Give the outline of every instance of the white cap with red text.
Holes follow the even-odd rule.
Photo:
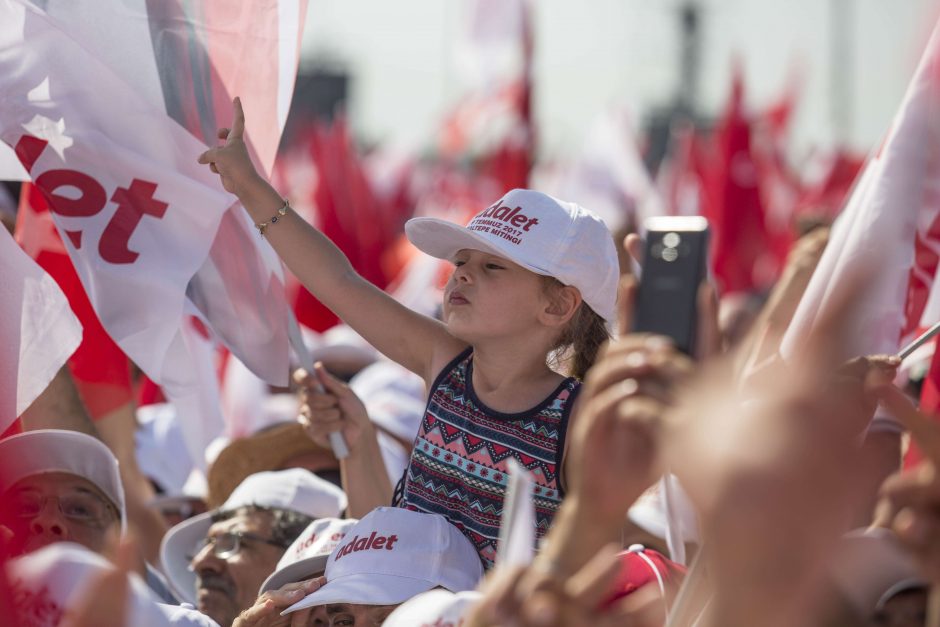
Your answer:
[[[295,511],[315,519],[338,517],[347,506],[347,497],[341,489],[305,469],[293,468],[287,470],[259,472],[249,476],[236,488],[220,508],[194,517],[177,524],[166,533],[161,544],[160,557],[164,572],[175,594],[184,601],[194,604],[196,593],[196,574],[189,568],[191,559],[211,527],[213,515],[249,506]]]
[[[322,574],[330,554],[345,536],[347,531],[359,521],[355,519],[324,518],[311,523],[290,546],[279,561],[274,572],[262,583],[258,596],[269,590],[278,589],[286,584],[306,580]]]
[[[69,610],[74,610],[77,601],[91,593],[88,588],[113,567],[105,558],[80,545],[69,542],[57,542],[12,560],[5,565],[11,586],[15,592],[15,605],[28,625],[35,627],[57,627]],[[129,577],[129,585],[125,602],[126,614],[122,619],[116,616],[114,622],[139,627],[170,627],[175,626],[210,627],[216,625],[213,620],[195,610],[155,602],[148,587],[140,577],[132,573]]]
[[[372,511],[347,532],[346,536],[329,557],[325,573],[327,584],[286,609],[282,615],[310,607],[339,603],[366,605],[396,605],[433,588],[442,588],[455,592],[474,589],[482,575],[482,565],[476,550],[460,531],[440,515],[420,513],[400,508],[381,507]]]
[[[615,305],[620,271],[616,247],[611,233],[600,217],[576,204],[559,200],[539,192],[523,189],[514,189],[504,195],[501,199],[472,218],[466,227],[436,218],[419,217],[409,220],[405,226],[406,236],[417,248],[434,257],[451,260],[462,249],[478,250],[505,258],[537,274],[553,277],[564,284],[576,287],[585,303],[611,325],[616,319]]]

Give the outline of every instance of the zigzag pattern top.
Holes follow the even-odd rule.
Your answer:
[[[461,530],[477,549],[486,570],[493,566],[507,482],[507,461],[511,456],[530,472],[534,483],[537,532],[539,539],[548,532],[563,495],[558,480],[569,414],[581,383],[569,377],[545,400],[530,410],[515,414],[501,413],[488,408],[477,398],[472,388],[472,352],[468,349],[446,367],[433,383],[427,407],[400,490],[397,505],[417,511],[441,514]]]

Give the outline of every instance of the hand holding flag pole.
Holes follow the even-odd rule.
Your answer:
[[[301,367],[309,373],[314,373],[314,363],[312,355],[302,338],[297,320],[294,313],[290,310],[288,322],[288,332],[290,343]],[[349,454],[349,449],[342,433],[335,431],[329,434],[330,445],[337,459],[341,460],[347,458]],[[317,386],[317,392],[324,392],[322,385],[316,378],[312,376],[313,385]]]

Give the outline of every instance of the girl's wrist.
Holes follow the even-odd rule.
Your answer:
[[[256,222],[261,222],[272,216],[284,203],[283,197],[262,177],[256,176],[253,180],[241,187],[236,194],[248,212],[249,216]]]

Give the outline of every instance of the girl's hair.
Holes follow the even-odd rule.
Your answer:
[[[552,349],[551,364],[566,371],[571,375],[583,380],[588,370],[594,363],[601,347],[610,337],[604,319],[583,301],[578,309],[563,330]],[[550,294],[564,285],[553,277],[545,277],[545,287]]]

